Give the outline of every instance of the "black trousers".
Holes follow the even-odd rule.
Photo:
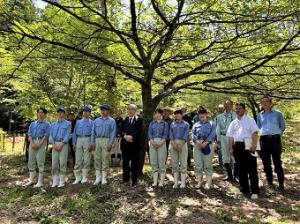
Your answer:
[[[269,184],[272,184],[273,180],[272,162],[271,159],[273,160],[274,168],[275,166],[275,171],[277,174],[278,181],[280,185],[283,185],[284,181],[284,172],[282,167],[281,156],[282,148],[281,139],[280,135],[272,135],[270,136],[261,136],[260,140],[261,146],[261,150],[260,155],[263,163],[264,169],[265,175],[266,173],[267,180]]]
[[[68,144],[70,148],[70,152],[72,159],[72,163],[73,161],[72,165],[74,168],[76,159],[75,156],[75,151],[73,150],[73,146],[72,139],[70,139],[68,143]]]
[[[249,184],[249,180],[250,178],[251,189],[251,193],[254,194],[258,194],[259,192],[258,180],[257,165],[257,158],[252,155],[251,154],[249,150],[245,150],[245,144],[242,142],[236,142],[233,147],[233,151],[236,164],[238,168],[237,172],[238,172],[240,187],[241,192],[245,194],[249,194],[250,193]]]
[[[131,172],[131,176],[132,184],[136,184],[137,182],[139,168],[140,154],[140,144],[135,142],[131,143],[128,142],[123,139],[121,141],[122,158],[123,162],[123,181],[125,182],[129,182],[130,178],[130,170]]]

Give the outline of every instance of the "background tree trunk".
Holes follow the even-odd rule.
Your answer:
[[[142,177],[143,173],[143,168],[145,160],[145,156],[149,149],[148,143],[148,139],[147,135],[148,129],[150,123],[153,119],[153,115],[154,111],[157,106],[158,105],[154,105],[152,97],[152,90],[150,86],[151,85],[147,86],[142,86],[142,93],[143,109],[142,113],[143,123],[143,130],[141,144],[140,163],[139,172],[139,176]]]

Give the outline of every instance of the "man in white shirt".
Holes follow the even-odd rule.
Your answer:
[[[259,192],[258,180],[257,167],[257,158],[255,155],[257,144],[257,134],[259,130],[254,119],[249,117],[245,114],[246,110],[245,104],[241,103],[236,103],[236,110],[237,118],[231,122],[228,128],[227,133],[230,151],[234,156],[236,163],[239,167],[238,171],[240,187],[241,192],[246,195],[250,195],[249,182],[250,178],[251,190],[251,199],[257,199]],[[245,144],[247,140],[251,140],[251,146],[247,150]]]

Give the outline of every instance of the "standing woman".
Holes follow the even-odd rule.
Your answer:
[[[51,129],[49,138],[49,142],[53,145],[52,152],[52,172],[53,182],[52,187],[64,187],[65,183],[65,175],[67,166],[68,150],[68,144],[71,134],[71,122],[67,121],[65,118],[65,109],[60,107],[57,111],[58,116],[58,120],[55,122],[51,124]]]
[[[91,150],[92,152],[92,145],[91,138],[92,132],[93,122],[90,118],[91,112],[91,107],[89,106],[84,106],[83,109],[82,119],[77,121],[74,130],[72,138],[73,144],[73,151],[75,151],[76,158],[75,163],[74,169],[75,181],[72,183],[75,184],[81,183],[83,184],[88,182],[88,172],[90,168],[90,163],[92,155]],[[82,171],[82,176],[81,173],[81,169]]]
[[[187,168],[187,162],[188,152],[187,143],[189,136],[189,124],[185,121],[183,119],[183,113],[181,109],[176,109],[174,112],[175,117],[175,121],[172,122],[170,129],[169,136],[171,143],[171,148],[170,146],[172,165],[172,170],[174,177],[174,183],[173,188],[177,188],[178,187],[178,183],[179,171],[181,174],[181,183],[180,188],[185,188],[186,184]]]
[[[211,144],[215,138],[215,126],[209,122],[206,109],[200,108],[198,111],[199,121],[195,123],[192,129],[192,133],[194,145],[194,158],[195,172],[197,183],[196,188],[200,188],[202,184],[203,178],[203,171],[206,176],[206,182],[205,189],[210,189],[212,181],[212,160],[211,158],[213,154]]]
[[[37,111],[37,120],[31,123],[29,127],[28,134],[28,139],[30,143],[29,148],[28,168],[30,177],[28,182],[24,186],[29,186],[33,184],[36,173],[36,165],[37,163],[39,173],[38,178],[38,182],[33,186],[38,188],[43,186],[43,177],[44,167],[46,152],[47,143],[49,135],[50,129],[50,123],[45,120],[47,112],[46,108],[39,108]]]
[[[168,137],[168,123],[163,120],[163,110],[161,109],[156,109],[155,112],[155,116],[154,120],[150,123],[148,131],[148,135],[150,148],[149,152],[150,156],[150,162],[152,167],[153,177],[153,183],[152,187],[157,186],[158,182],[158,173],[160,174],[160,178],[159,185],[161,188],[164,184],[165,174],[166,170],[165,163],[167,154],[166,141]]]

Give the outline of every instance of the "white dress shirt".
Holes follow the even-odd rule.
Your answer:
[[[244,142],[246,138],[247,139],[251,138],[253,133],[260,131],[254,119],[249,117],[246,115],[244,115],[240,120],[237,118],[231,122],[228,128],[226,136],[228,137],[232,137],[234,140],[234,142]]]

